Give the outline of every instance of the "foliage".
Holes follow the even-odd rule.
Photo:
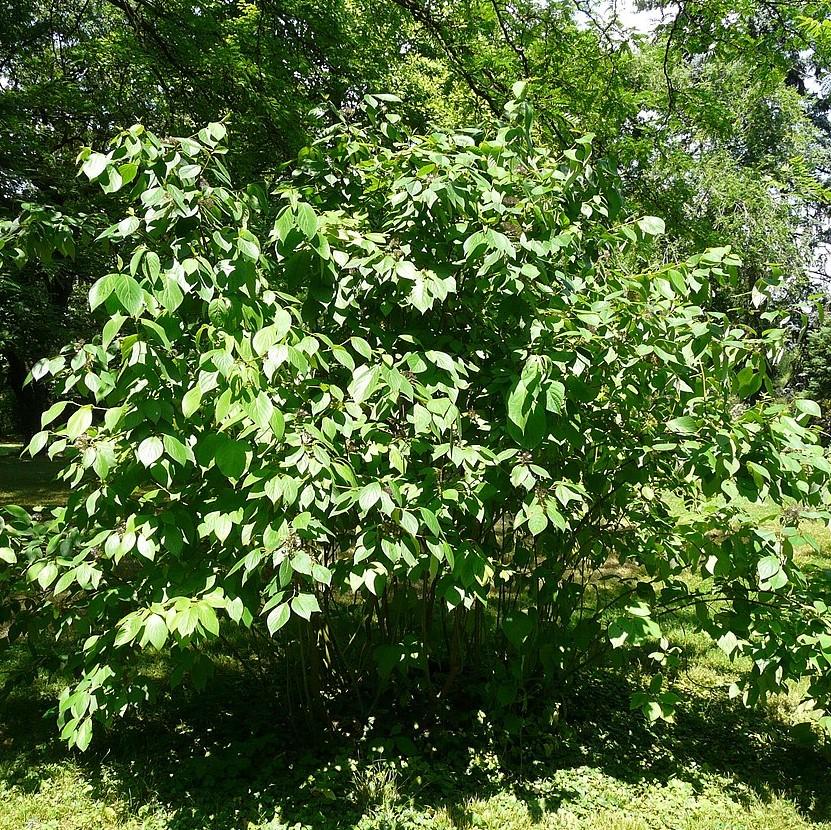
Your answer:
[[[369,128],[340,121],[309,148],[271,196],[256,187],[233,191],[223,163],[225,128],[214,122],[191,138],[162,140],[138,126],[122,132],[104,153],[86,149],[80,156],[82,174],[123,197],[124,217],[101,235],[119,248],[119,270],[101,276],[90,289],[90,305],[102,321],[101,337],[37,368],[55,374],[62,390],[28,449],[65,457],[72,494],[51,524],[33,524],[23,510],[11,509],[1,536],[4,590],[12,599],[10,637],[55,635],[60,643],[84,643],[65,656],[76,681],[59,698],[62,736],[85,749],[94,725],[146,700],[151,688],[137,658],[142,650],[169,650],[175,681],[203,682],[210,665],[204,647],[234,625],[273,636],[290,685],[306,711],[322,712],[325,688],[337,683],[415,676],[428,699],[451,688],[467,664],[490,666],[492,700],[499,706],[521,705],[540,682],[553,689],[609,651],[643,647],[653,680],[632,702],[650,718],[670,718],[677,698],[664,684],[681,659],[660,626],[668,611],[695,607],[695,624],[732,656],[753,657],[735,691],[752,704],[808,676],[808,694],[821,708],[828,698],[829,617],[818,587],[793,559],[796,531],[769,534],[736,504],[697,520],[678,519],[670,497],[692,500],[717,493],[805,504],[824,517],[830,467],[807,422],[820,411],[809,399],[789,406],[765,399],[769,372],[787,336],[772,324],[761,336],[706,308],[713,284],[733,279],[738,260],[724,247],[673,265],[652,265],[661,219],[620,217],[614,176],[592,153],[588,136],[561,154],[534,141],[533,117],[520,84],[496,133],[409,135],[379,95],[367,97]],[[360,654],[348,653],[345,635],[364,644]],[[508,659],[491,666],[483,644]]]
[[[39,428],[40,413],[48,406],[47,390],[40,384],[25,385],[25,379],[40,356],[58,350],[81,331],[88,330],[90,323],[85,301],[75,289],[75,275],[78,270],[100,267],[101,259],[87,256],[88,234],[81,233],[89,223],[89,218],[69,217],[54,209],[35,203],[24,203],[20,214],[10,220],[0,220],[0,255],[5,266],[0,272],[0,365],[7,382],[8,394],[14,397],[16,405],[12,408],[11,429],[6,429],[4,434],[20,434],[30,438]],[[80,246],[82,252],[76,258],[76,245]]]
[[[665,8],[665,22],[652,32],[634,31],[609,15],[615,8],[573,0],[505,3],[501,0],[435,4],[417,0],[345,1],[277,0],[237,3],[207,0],[195,15],[190,1],[70,0],[60,3],[14,0],[0,26],[0,60],[4,81],[0,90],[0,221],[18,216],[22,203],[72,216],[114,206],[68,163],[80,145],[99,145],[120,128],[139,120],[161,135],[187,135],[208,121],[228,117],[237,138],[225,161],[237,181],[266,181],[308,141],[315,108],[331,104],[348,117],[367,90],[383,88],[404,96],[403,116],[420,131],[454,130],[464,123],[494,126],[517,78],[528,78],[547,140],[565,150],[579,134],[594,133],[596,151],[619,165],[622,194],[634,212],[661,215],[667,224],[668,259],[681,259],[707,248],[729,244],[744,262],[743,281],[715,300],[721,309],[742,308],[741,322],[753,323],[751,289],[777,264],[791,286],[777,301],[794,307],[806,296],[813,248],[827,234],[828,92],[822,78],[829,59],[825,2],[706,2]],[[37,360],[75,337],[88,338],[93,330],[82,310],[91,275],[113,269],[106,250],[77,240],[78,258],[59,256],[46,268],[31,258],[22,269],[0,262],[0,368],[15,396],[16,431],[32,433],[32,417],[46,405],[46,390],[23,391],[22,378]]]
[[[831,355],[831,326],[825,319],[821,324],[817,325],[809,335],[799,371],[800,375],[798,380],[805,393],[825,405],[831,403],[831,364],[829,364],[829,355]]]
[[[77,180],[72,162],[81,145],[100,144],[124,126],[143,120],[164,134],[187,135],[209,120],[230,115],[240,138],[227,162],[246,182],[265,176],[295,154],[306,141],[310,110],[327,102],[345,108],[372,83],[384,76],[405,29],[396,10],[372,7],[367,15],[359,1],[314,3],[303,0],[259,0],[255,3],[201,2],[197,13],[191,2],[112,0],[14,0],[6,5],[0,33],[0,221],[15,219],[24,210],[46,230],[52,213],[62,218],[96,214],[112,205],[84,176]],[[79,336],[87,340],[93,330],[83,312],[91,275],[114,268],[105,248],[88,248],[81,228],[68,248],[52,246],[56,255],[51,263],[15,256],[0,263],[0,384],[15,393],[15,431],[31,436],[48,401],[45,388],[22,389],[23,380],[36,361]]]
[[[828,156],[827,86],[822,84],[829,54],[809,21],[827,17],[826,3],[706,2],[690,5],[645,4],[663,12],[663,22],[649,31],[637,31],[616,16],[618,6],[580,2],[506,3],[496,0],[436,5],[417,0],[394,0],[422,23],[418,42],[425,51],[438,47],[474,102],[495,115],[509,95],[513,78],[527,78],[549,139],[567,147],[573,131],[594,133],[601,153],[619,164],[625,197],[637,210],[663,216],[675,256],[681,258],[709,246],[730,244],[745,264],[743,284],[737,285],[725,307],[748,306],[752,285],[775,263],[782,268],[797,295],[805,293],[812,246],[824,236],[829,199],[827,184]]]

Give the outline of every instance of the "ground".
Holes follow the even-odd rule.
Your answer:
[[[219,674],[206,692],[167,697],[146,716],[126,719],[83,754],[67,751],[56,737],[52,716],[46,715],[56,691],[45,676],[36,676],[0,700],[0,830],[347,830],[408,830],[412,828],[510,830],[584,828],[588,830],[799,830],[831,826],[831,790],[826,779],[831,754],[821,741],[798,742],[789,728],[802,717],[791,698],[781,698],[764,710],[748,711],[724,694],[735,667],[704,639],[686,633],[683,616],[678,618],[671,634],[692,656],[680,680],[687,693],[675,723],[650,725],[627,711],[628,681],[613,673],[592,676],[570,700],[559,725],[538,724],[510,737],[476,712],[440,714],[433,723],[403,723],[386,733],[377,725],[363,737],[321,740],[310,726],[287,731],[284,713],[276,711],[266,691],[230,669]],[[0,503],[53,506],[64,498],[49,462],[19,462],[15,447],[0,448]],[[823,545],[820,553],[805,552],[816,566],[827,567],[831,558],[831,538],[823,528],[812,528]],[[22,664],[22,654],[11,652],[0,662],[0,675]],[[766,519],[769,508],[759,508],[760,519]]]

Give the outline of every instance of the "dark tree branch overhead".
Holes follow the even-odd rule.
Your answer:
[[[522,65],[525,77],[529,78],[532,73],[524,49],[512,38],[501,10],[498,0],[491,0],[491,4],[506,42],[519,59]]]
[[[468,58],[470,54],[468,48],[462,43],[454,43],[445,26],[432,12],[428,7],[417,0],[392,0],[395,4],[411,14],[413,18],[426,28],[437,40],[451,64],[459,73],[476,96],[486,103],[491,112],[499,118],[502,114],[502,107],[493,94],[484,87],[466,65],[465,61],[461,56]],[[506,100],[508,96],[508,89],[499,82],[493,81]]]

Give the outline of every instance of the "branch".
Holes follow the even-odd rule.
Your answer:
[[[395,4],[406,11],[436,38],[450,62],[464,79],[471,91],[487,105],[491,112],[498,118],[502,118],[502,108],[494,97],[480,84],[455,51],[451,39],[445,31],[443,25],[425,8],[416,0],[392,0]],[[493,83],[498,83],[492,78]]]
[[[528,61],[524,51],[511,37],[499,6],[497,0],[491,0],[491,4],[493,8],[498,22],[506,42],[519,59],[522,65],[525,77],[529,79],[531,73]]]

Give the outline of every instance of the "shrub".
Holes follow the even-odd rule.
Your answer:
[[[93,284],[89,302],[101,321],[101,337],[38,368],[56,374],[62,399],[48,410],[29,450],[66,457],[70,500],[45,527],[15,509],[0,532],[3,582],[15,617],[9,636],[54,632],[76,679],[59,698],[62,736],[84,749],[96,719],[106,720],[149,697],[139,655],[145,649],[168,651],[173,680],[206,676],[205,646],[235,626],[267,635],[290,670],[289,685],[310,706],[329,681],[412,674],[429,696],[490,655],[508,657],[492,675],[493,701],[508,706],[540,682],[553,688],[611,651],[640,647],[654,679],[634,701],[650,718],[670,717],[676,700],[663,681],[680,657],[660,629],[664,615],[694,606],[696,623],[732,656],[750,655],[739,691],[752,703],[808,675],[808,695],[822,706],[828,697],[829,615],[818,589],[794,562],[795,529],[776,534],[756,528],[734,497],[802,503],[824,518],[830,468],[808,422],[819,410],[811,400],[784,404],[770,400],[767,368],[782,350],[785,335],[772,318],[762,337],[707,309],[712,286],[734,278],[739,261],[728,249],[713,249],[679,264],[659,264],[661,219],[623,217],[611,169],[593,160],[590,136],[561,154],[535,143],[532,116],[518,90],[497,133],[409,135],[381,96],[368,97],[362,123],[337,122],[273,186],[234,190],[222,162],[225,127],[213,123],[191,138],[160,139],[138,125],[118,135],[105,153],[83,150],[81,172],[124,201],[124,217],[100,235],[120,252],[117,268]],[[702,519],[680,516],[674,505],[720,494],[731,500]],[[361,654],[347,648],[343,631],[360,632]]]

